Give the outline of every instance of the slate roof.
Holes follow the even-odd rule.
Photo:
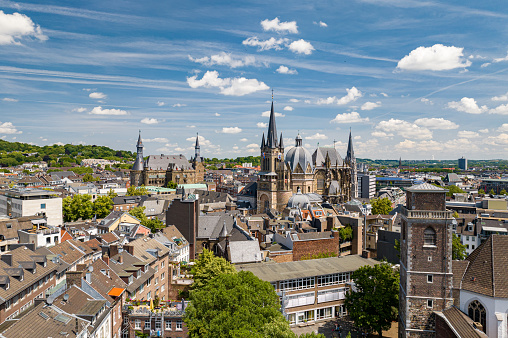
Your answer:
[[[462,279],[462,289],[492,297],[504,298],[508,298],[508,265],[508,236],[504,235],[492,235],[470,254],[466,259],[469,263]]]
[[[420,184],[414,185],[406,189],[406,191],[415,192],[447,192],[447,190],[433,185],[428,183],[422,183],[424,184]]]
[[[249,241],[237,241],[229,242],[228,248],[230,260],[232,264],[247,263],[260,262],[262,259],[262,255],[260,249],[259,244],[257,240],[251,240]]]
[[[85,252],[79,248],[75,247],[71,241],[73,240],[68,240],[58,244],[48,249],[55,255],[60,255],[61,259],[72,266],[74,264],[85,255]],[[83,248],[87,245],[79,245]],[[91,252],[90,248],[87,249]]]
[[[285,157],[285,162],[288,163],[292,172],[296,172],[298,165],[305,174],[309,165],[312,173],[314,170],[313,159],[309,151],[302,146],[296,146],[289,149]]]
[[[114,243],[120,239],[116,234],[112,232],[108,232],[100,235],[98,237],[102,239],[102,241],[106,242],[108,244]]]
[[[181,155],[150,155],[146,161],[146,168],[149,170],[165,170],[169,169],[180,170],[189,170],[193,169],[192,166],[184,155],[180,154]]]
[[[101,259],[98,259],[91,264],[93,270],[91,273],[91,286],[98,292],[106,299],[111,302],[114,302],[113,298],[109,295],[109,291],[115,287],[124,289],[127,288],[127,284],[118,276],[116,272]]]
[[[128,245],[133,247],[134,256],[135,256],[141,261],[145,263],[152,263],[158,259],[158,258],[151,254],[150,251],[157,251],[158,256],[160,257],[164,255],[169,253],[169,249],[164,245],[155,239],[147,236],[143,237],[135,240],[129,243]]]
[[[453,283],[453,288],[458,289],[460,289],[463,277],[466,270],[469,264],[469,260],[453,260],[452,263]]]
[[[214,215],[205,215],[199,216],[199,222],[197,234],[196,238],[218,239],[225,220],[226,226],[228,233],[232,232],[234,220],[232,216],[228,214],[224,213],[214,213]]]
[[[206,203],[225,202],[232,202],[233,198],[227,193],[223,192],[218,192],[203,190],[196,190],[195,189],[194,194],[199,196],[198,198],[200,202],[200,204]]]
[[[132,268],[140,269],[140,266],[137,264],[147,264],[136,257],[131,255],[127,251],[123,251],[110,258],[110,262],[109,266],[115,271],[117,275],[121,276],[120,275],[127,272],[130,276],[131,273],[126,271],[127,269]],[[155,270],[148,266],[148,270],[141,274],[140,278],[133,278],[133,282],[127,286],[127,292],[131,293],[138,289],[139,286],[145,283],[148,279],[154,275]],[[118,262],[120,256],[122,256],[123,263]],[[134,264],[138,265],[135,268]]]
[[[457,308],[453,306],[441,312],[435,312],[435,314],[443,318],[450,328],[452,328],[458,336],[459,338],[463,338],[488,337],[485,333],[475,328],[473,324],[473,320],[464,313]]]
[[[344,162],[342,158],[338,152],[335,148],[323,147],[318,147],[314,152],[312,156],[312,160],[316,168],[320,168],[325,166],[326,153],[327,155],[327,152],[330,159],[331,166],[332,165],[333,166],[337,165],[338,166],[342,166]]]
[[[94,317],[106,304],[106,300],[98,300],[94,299],[78,287],[74,285],[69,289],[66,292],[60,295],[55,299],[54,304],[64,311],[70,313],[74,314],[78,316]],[[67,301],[64,300],[64,296],[66,293],[69,297]]]

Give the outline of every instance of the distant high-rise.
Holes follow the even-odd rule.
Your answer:
[[[466,158],[462,157],[459,160],[458,158],[458,163],[459,169],[464,170],[468,170],[468,160]]]

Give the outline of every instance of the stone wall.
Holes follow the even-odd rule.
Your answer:
[[[406,197],[406,205],[408,210],[426,210],[441,211],[445,211],[445,192],[425,193],[420,192],[416,193],[408,191]]]
[[[293,242],[293,260],[296,261],[303,260],[301,259],[307,257],[309,258],[313,255],[317,255],[323,253],[333,253],[338,256],[339,250],[339,237],[336,231],[332,233],[337,235],[332,238],[320,239],[316,240],[298,241]]]

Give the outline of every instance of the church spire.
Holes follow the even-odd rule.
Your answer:
[[[347,151],[346,160],[351,163],[355,159],[353,147],[353,144],[351,130],[350,128],[349,140],[348,147]]]
[[[263,133],[261,145],[261,149],[263,149],[265,146],[265,135],[263,131]]]
[[[270,116],[268,131],[266,142],[266,146],[273,149],[278,147],[277,136],[277,132],[275,118],[274,107],[273,100],[272,98],[272,102]]]
[[[282,132],[280,135],[279,148],[282,149],[284,148],[283,141],[283,137]]]
[[[135,162],[133,165],[132,170],[137,171],[142,171],[144,168],[143,149],[143,145],[141,137],[141,131],[139,131],[139,134],[137,144],[137,154]]]
[[[197,133],[195,145],[195,160],[198,161],[200,160],[200,151],[199,138],[199,134]]]
[[[139,134],[137,143],[137,147],[143,147],[141,136],[141,130],[139,130]]]

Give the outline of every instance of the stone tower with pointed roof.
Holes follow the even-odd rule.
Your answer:
[[[346,156],[345,161],[348,165],[350,167],[351,173],[351,182],[350,199],[357,198],[358,198],[358,181],[357,172],[356,159],[354,154],[353,145],[352,134],[350,129],[348,147]]]
[[[263,134],[261,145],[261,171],[259,175],[257,194],[257,207],[258,213],[263,213],[272,210],[282,211],[283,210],[292,194],[289,188],[289,175],[284,163],[284,150],[282,134],[278,137],[277,133],[273,100],[272,101],[269,123],[267,135]]]
[[[130,177],[131,185],[136,186],[142,185],[144,181],[143,174],[144,167],[143,148],[144,147],[142,142],[141,135],[141,131],[139,131],[139,134],[137,144],[137,156],[130,173]]]

